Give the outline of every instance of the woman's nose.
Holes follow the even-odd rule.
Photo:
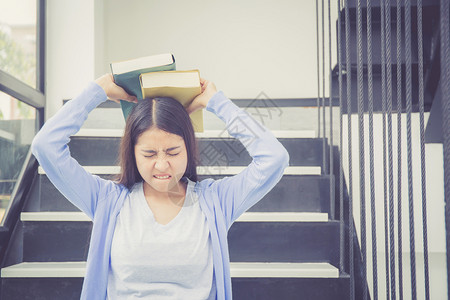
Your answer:
[[[167,157],[164,156],[162,157],[157,158],[155,165],[155,168],[159,170],[159,171],[163,171],[166,170],[169,165],[169,163]]]

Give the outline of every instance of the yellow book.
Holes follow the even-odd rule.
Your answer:
[[[200,75],[198,70],[188,70],[186,71],[164,71],[144,73],[140,75],[140,79],[143,98],[170,97],[175,99],[181,103],[186,109],[195,97],[201,93]],[[201,109],[189,115],[195,132],[204,132],[203,121],[203,110]]]

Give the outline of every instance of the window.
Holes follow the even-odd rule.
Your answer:
[[[45,21],[45,0],[21,0],[19,1],[0,1],[0,223],[5,228],[11,228],[15,222],[14,217],[21,211],[20,202],[15,197],[23,199],[24,192],[32,179],[29,174],[20,172],[36,162],[26,160],[32,140],[42,124],[44,119],[45,97],[44,91]],[[0,239],[5,238],[11,233],[7,230],[0,232]],[[2,254],[2,245],[0,245],[0,259]]]
[[[22,0],[20,1],[0,1],[0,70],[4,71],[30,86],[36,89],[36,31],[37,25],[36,8],[37,4],[36,0]]]
[[[36,109],[23,102],[19,101],[6,93],[0,92],[0,184],[0,222],[2,219],[10,201],[11,195],[19,177],[20,172],[24,163],[30,146],[35,133],[36,121],[35,123]]]

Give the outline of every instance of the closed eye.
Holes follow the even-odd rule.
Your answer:
[[[170,156],[175,156],[179,154],[179,153],[174,154],[166,153]],[[143,157],[149,158],[154,157],[156,154],[149,156],[145,156]]]

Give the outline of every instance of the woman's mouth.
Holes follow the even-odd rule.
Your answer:
[[[167,180],[171,178],[171,176],[169,175],[154,175],[153,177],[160,180]]]

